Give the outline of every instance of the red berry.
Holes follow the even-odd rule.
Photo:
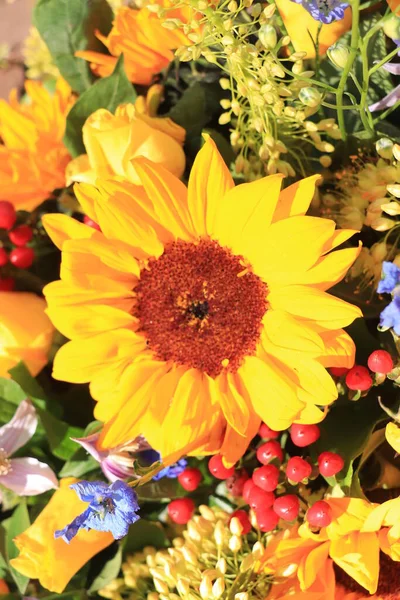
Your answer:
[[[269,464],[261,467],[254,471],[252,478],[254,483],[263,490],[271,492],[275,490],[278,485],[279,477],[279,470],[275,465]]]
[[[0,228],[8,230],[13,227],[16,221],[17,215],[14,206],[10,202],[6,201],[0,201]]]
[[[26,269],[30,267],[33,263],[35,255],[33,249],[28,247],[17,247],[11,251],[10,256],[10,262],[16,267],[22,269]]]
[[[292,521],[297,518],[300,509],[300,505],[299,498],[295,495],[285,495],[277,498],[274,503],[273,508],[276,513],[279,517],[284,519],[288,521]]]
[[[187,468],[178,476],[178,480],[182,487],[187,491],[193,491],[197,489],[199,485],[202,480],[202,475],[200,470],[196,468]]]
[[[226,486],[229,493],[234,497],[238,497],[242,496],[245,483],[249,480],[249,475],[245,469],[239,469],[241,470],[236,470],[234,474],[226,480]]]
[[[254,483],[252,479],[250,478],[245,482],[243,487],[242,496],[246,503],[249,504],[249,497],[251,492],[253,488],[257,487]]]
[[[186,497],[176,499],[170,502],[167,508],[169,516],[173,522],[180,524],[186,524],[191,518],[194,512],[195,508],[194,501],[190,498]]]
[[[305,447],[313,443],[319,439],[320,435],[320,430],[318,426],[314,424],[293,424],[290,429],[290,436],[294,444],[299,447]]]
[[[379,373],[386,374],[392,371],[394,365],[391,356],[387,351],[383,350],[377,350],[372,352],[368,359],[368,366],[371,371],[375,373]]]
[[[311,465],[305,460],[298,456],[296,456],[289,459],[286,469],[286,475],[289,480],[298,483],[307,478],[311,475],[312,469]]]
[[[264,465],[266,465],[274,459],[276,458],[280,461],[284,460],[283,459],[283,452],[280,443],[274,440],[269,440],[271,441],[266,442],[259,447],[257,451],[257,457],[258,461]]]
[[[12,278],[3,278],[5,279],[0,279],[0,291],[13,291],[15,287],[15,280]]]
[[[223,480],[227,479],[233,475],[235,471],[235,467],[233,466],[228,468],[224,466],[221,455],[213,455],[209,461],[208,466],[210,472],[215,478]]]
[[[318,457],[318,464],[321,475],[327,477],[334,476],[342,470],[344,466],[344,461],[342,457],[338,454],[326,451],[321,453]]]
[[[373,383],[372,379],[369,372],[367,368],[363,366],[356,365],[347,373],[345,381],[348,388],[351,390],[367,391],[372,387]]]
[[[273,430],[267,426],[265,423],[262,423],[259,429],[258,433],[261,438],[266,439],[276,439],[279,437],[280,433],[281,432]]]
[[[265,508],[256,512],[256,518],[259,529],[263,532],[268,532],[274,530],[277,526],[279,521],[279,517],[272,508]]]
[[[332,375],[336,377],[341,377],[346,374],[349,370],[348,368],[342,367],[330,367],[329,370],[331,374]]]
[[[85,224],[90,227],[99,231],[101,231],[99,224],[92,219],[85,215],[83,219],[84,224]]]
[[[25,246],[32,239],[33,235],[33,231],[30,226],[24,225],[20,225],[13,230],[9,234],[9,238],[11,242],[17,246]]]
[[[237,510],[232,513],[230,517],[229,522],[229,524],[233,517],[236,517],[240,522],[243,528],[242,534],[246,535],[251,531],[252,527],[247,512],[243,510]]]
[[[6,251],[3,247],[0,247],[0,267],[4,266],[8,263],[9,259],[8,255]]]
[[[249,498],[248,503],[252,509],[257,510],[261,510],[268,507],[272,506],[275,500],[275,496],[272,491],[266,491],[260,488],[256,485],[254,485],[249,494]]]
[[[327,502],[321,500],[314,503],[312,507],[309,508],[306,515],[306,519],[310,525],[319,528],[328,526],[332,521],[332,512],[331,508]]]

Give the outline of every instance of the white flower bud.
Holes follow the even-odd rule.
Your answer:
[[[338,68],[343,69],[345,66],[349,57],[350,52],[348,46],[341,42],[337,42],[328,48],[327,55],[331,62]]]
[[[299,93],[299,99],[304,105],[312,108],[317,107],[321,104],[322,96],[320,92],[314,88],[310,87],[303,87]]]
[[[383,28],[384,33],[393,40],[396,40],[400,38],[400,17],[392,14],[388,19],[384,21]]]
[[[382,205],[381,206],[382,211],[391,216],[396,216],[400,215],[400,203],[394,201],[394,202],[387,203]]]
[[[384,217],[380,217],[376,219],[371,223],[371,228],[377,231],[384,232],[382,231],[387,231],[393,227],[396,223],[396,222],[390,219]]]
[[[389,193],[393,195],[397,198],[400,198],[400,183],[396,183],[398,184],[391,184],[387,185],[387,188],[386,188]]]
[[[200,584],[199,589],[200,595],[203,600],[208,600],[211,598],[212,594],[212,582],[210,577],[208,576],[203,576],[201,581]]]
[[[219,81],[220,85],[222,89],[226,90],[230,89],[231,83],[229,79],[225,78],[221,78]]]
[[[272,49],[276,47],[277,43],[277,34],[275,28],[269,24],[264,24],[260,29],[259,34],[259,38],[264,47],[268,49]]]
[[[390,159],[392,158],[393,148],[393,141],[388,138],[380,138],[376,143],[376,150],[379,155],[380,156],[385,159]]]
[[[398,144],[394,144],[392,150],[394,158],[398,161],[400,161],[400,145]]]
[[[325,168],[326,168],[330,167],[332,163],[332,159],[330,156],[326,155],[322,155],[319,159],[320,164]]]
[[[213,596],[217,599],[221,597],[225,590],[225,583],[224,578],[220,577],[215,581],[215,582],[212,587],[212,592]]]
[[[232,535],[229,541],[228,545],[230,550],[235,553],[239,551],[242,547],[242,540],[240,536],[236,535]]]

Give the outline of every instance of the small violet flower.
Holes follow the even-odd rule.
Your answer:
[[[380,317],[380,322],[379,327],[385,330],[392,328],[396,334],[400,336],[400,296],[395,296],[390,304],[381,312]]]
[[[391,293],[398,284],[400,284],[400,268],[392,262],[384,261],[382,265],[382,276],[381,280],[378,285],[377,292],[380,293]]]
[[[339,0],[292,0],[292,1],[302,5],[310,14],[314,19],[323,23],[328,24],[334,21],[343,19],[345,9],[349,6],[349,2],[343,2]]]
[[[140,508],[138,504],[136,494],[132,488],[122,481],[118,480],[109,485],[100,481],[83,481],[71,485],[70,488],[74,490],[82,501],[89,503],[88,508],[64,528],[54,533],[55,538],[61,537],[67,544],[76,536],[80,529],[93,530],[111,532],[115,539],[120,539],[127,535],[130,525],[134,523],[140,518],[136,513]]]
[[[400,85],[398,85],[385,96],[380,100],[373,104],[369,106],[369,111],[373,112],[390,108],[396,104],[400,99]],[[388,63],[381,67],[390,73],[396,75],[400,75],[400,63]]]
[[[165,477],[171,479],[175,479],[186,469],[187,465],[187,461],[183,458],[178,461],[166,467],[157,473],[152,479],[155,481],[157,481]],[[142,451],[139,456],[139,460],[149,465],[155,462],[162,461],[160,453],[153,449]]]
[[[11,421],[0,428],[0,484],[21,496],[27,496],[36,495],[58,487],[57,477],[48,465],[32,457],[10,458],[14,453],[28,442],[35,432],[37,425],[37,417],[35,409],[31,402],[27,399],[20,403]]]

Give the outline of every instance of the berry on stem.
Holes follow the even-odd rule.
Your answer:
[[[210,472],[215,478],[223,480],[227,479],[233,475],[235,471],[235,467],[234,466],[227,468],[223,463],[222,456],[217,454],[211,457],[209,461],[208,466]]]
[[[248,503],[252,509],[256,510],[260,510],[264,508],[270,507],[274,504],[275,496],[272,491],[266,491],[260,488],[259,488],[255,483],[249,494]]]
[[[290,458],[287,464],[286,471],[286,475],[289,480],[295,483],[299,483],[310,476],[312,471],[312,466],[304,459],[298,456],[295,456]]]
[[[270,440],[261,445],[257,450],[257,460],[264,465],[266,465],[276,458],[280,461],[284,460],[283,459],[283,452],[280,443],[275,440]]]
[[[327,502],[322,500],[314,503],[308,510],[306,514],[306,519],[311,526],[320,528],[328,526],[332,521],[332,512],[331,508]]]
[[[252,479],[250,477],[244,484],[242,492],[242,496],[244,500],[247,504],[249,504],[249,500],[250,494],[253,488],[257,487],[254,483]]]
[[[0,228],[3,229],[9,230],[13,227],[15,223],[17,218],[16,211],[14,207],[10,202],[6,201],[0,201]]]
[[[321,453],[318,457],[318,464],[321,475],[328,477],[334,476],[342,470],[344,466],[344,460],[339,454],[327,451]]]
[[[203,478],[200,469],[194,468],[187,468],[178,476],[178,480],[182,487],[187,491],[195,491],[198,487]]]
[[[241,509],[234,511],[230,516],[229,523],[235,517],[238,519],[243,528],[242,535],[246,535],[251,531],[252,527],[247,512]]]
[[[300,505],[299,498],[295,495],[288,494],[288,495],[281,496],[275,499],[273,507],[274,510],[279,517],[284,519],[288,521],[292,521],[297,518],[300,509]]]
[[[305,447],[313,443],[319,439],[320,435],[320,431],[319,427],[315,424],[293,424],[290,428],[290,436],[292,441],[296,446],[301,447]]]
[[[253,482],[260,488],[265,491],[271,492],[275,490],[278,485],[279,479],[279,469],[274,465],[269,464],[261,467],[255,470],[252,476]]]
[[[263,532],[268,532],[274,530],[277,526],[279,521],[279,517],[272,508],[265,508],[260,510],[256,511],[256,518],[259,529]]]
[[[332,375],[336,377],[342,377],[342,376],[347,374],[349,370],[348,368],[344,367],[330,367],[329,370],[331,374]]]
[[[281,432],[273,430],[264,423],[262,423],[259,429],[258,433],[261,438],[266,439],[277,439],[279,436]]]
[[[391,356],[387,351],[383,350],[376,350],[369,355],[368,362],[368,366],[370,370],[374,373],[379,373],[386,374],[392,371],[394,365]]]
[[[169,516],[174,523],[181,524],[186,524],[190,520],[193,515],[195,508],[194,501],[190,498],[186,497],[176,499],[170,502],[167,508]]]
[[[16,267],[22,269],[26,269],[30,267],[33,263],[35,255],[33,249],[29,247],[17,247],[11,251],[9,258],[11,263]]]
[[[7,253],[5,249],[2,247],[0,247],[0,267],[4,266],[9,262],[9,258]]]
[[[27,225],[21,225],[12,230],[9,234],[9,238],[12,243],[17,246],[25,246],[32,239],[33,235],[33,230]]]
[[[373,383],[371,376],[367,368],[363,366],[356,365],[347,373],[346,377],[345,382],[347,386],[350,390],[367,391],[372,387]]]
[[[233,475],[226,480],[226,486],[229,493],[234,497],[238,497],[242,496],[245,483],[249,480],[249,475],[245,469],[241,469],[235,471]]]

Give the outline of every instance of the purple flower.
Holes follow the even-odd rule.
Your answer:
[[[400,335],[400,296],[395,296],[390,304],[381,312],[380,317],[380,322],[379,327],[386,330],[392,328],[397,335]]]
[[[156,481],[165,477],[172,479],[176,478],[186,469],[187,465],[187,461],[185,459],[181,459],[173,464],[163,469],[152,478]]]
[[[115,539],[120,539],[127,535],[130,525],[134,523],[140,518],[136,513],[140,508],[138,504],[136,494],[132,488],[122,481],[118,480],[109,485],[101,481],[83,481],[70,486],[82,501],[89,503],[88,508],[64,528],[54,533],[55,538],[61,537],[67,544],[76,536],[80,529],[93,530],[111,532]]]
[[[343,2],[339,0],[292,0],[292,1],[302,5],[310,14],[314,19],[323,23],[328,24],[334,21],[343,19],[345,9],[349,6],[349,2]]]
[[[380,293],[391,293],[394,289],[400,282],[400,268],[392,262],[384,261],[382,265],[382,275],[381,280],[378,285],[377,292]]]
[[[400,85],[399,85],[387,94],[387,95],[377,102],[369,106],[369,111],[373,112],[386,109],[391,107],[395,105],[400,99]],[[390,73],[396,75],[400,75],[400,63],[387,63],[382,67]]]
[[[37,418],[35,410],[31,402],[27,399],[21,402],[10,422],[0,428],[0,484],[21,496],[36,495],[58,487],[58,482],[55,475],[48,465],[32,457],[10,458],[17,450],[26,444],[33,435],[37,426]]]

